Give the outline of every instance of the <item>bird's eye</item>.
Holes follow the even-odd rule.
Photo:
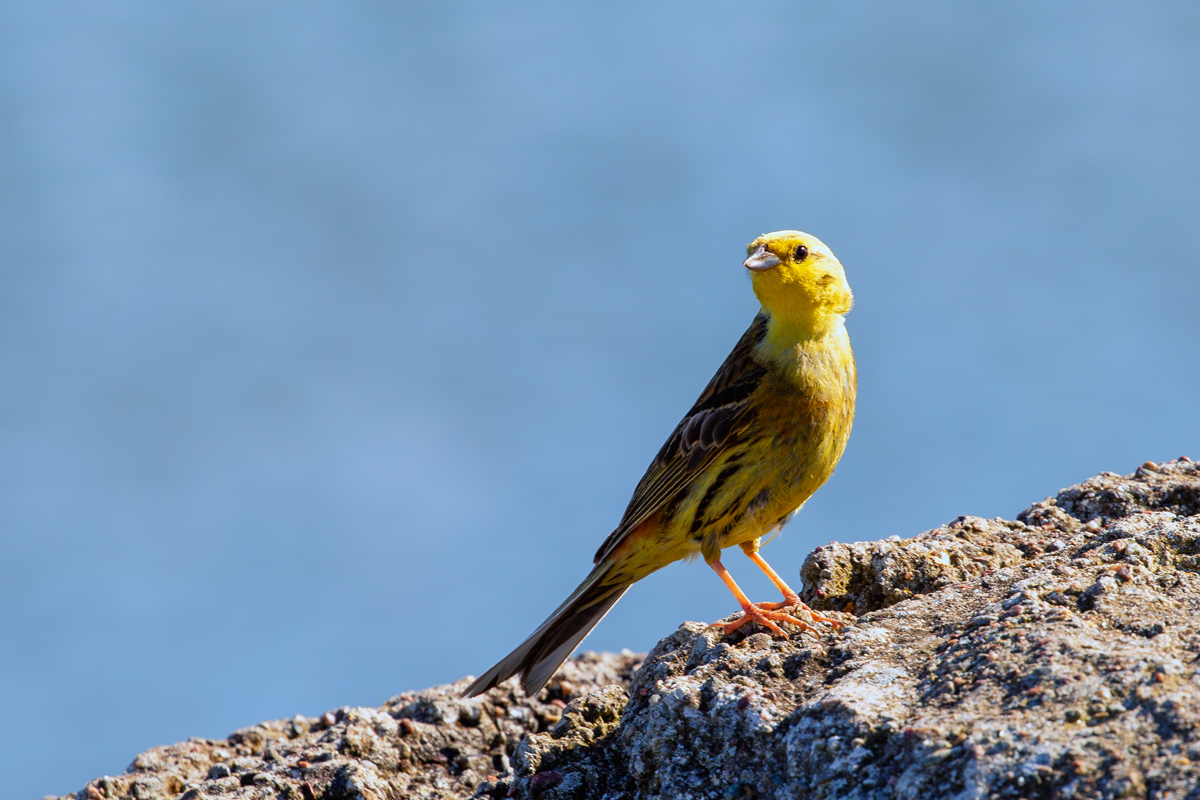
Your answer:
[[[797,262],[801,262],[805,260],[809,254],[808,248],[802,244],[796,247],[793,254],[793,259]]]

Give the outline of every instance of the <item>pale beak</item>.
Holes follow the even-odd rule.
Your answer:
[[[765,244],[760,244],[749,256],[743,263],[743,266],[754,271],[763,271],[772,268],[780,263],[780,259],[774,254],[767,249]]]

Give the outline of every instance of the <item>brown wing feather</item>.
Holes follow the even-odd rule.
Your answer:
[[[599,562],[622,542],[627,534],[679,495],[714,461],[737,440],[737,434],[751,422],[754,412],[747,402],[767,371],[754,358],[754,349],[766,334],[767,318],[760,313],[738,342],[693,406],[675,428],[637,486],[620,523],[604,542],[595,555],[595,563]]]

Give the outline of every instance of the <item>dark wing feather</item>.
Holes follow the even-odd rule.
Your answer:
[[[599,562],[622,542],[626,535],[679,495],[714,461],[737,440],[737,434],[752,422],[754,411],[747,402],[767,372],[754,358],[754,350],[766,334],[767,318],[759,314],[713,377],[696,402],[672,432],[636,488],[620,523],[596,552],[595,563]]]

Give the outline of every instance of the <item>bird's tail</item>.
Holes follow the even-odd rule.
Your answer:
[[[612,561],[601,562],[552,615],[515,650],[482,675],[463,692],[462,697],[473,697],[488,690],[518,673],[522,676],[522,686],[527,696],[531,697],[537,694],[563,662],[628,589],[630,584],[606,584],[604,580],[612,567]]]

